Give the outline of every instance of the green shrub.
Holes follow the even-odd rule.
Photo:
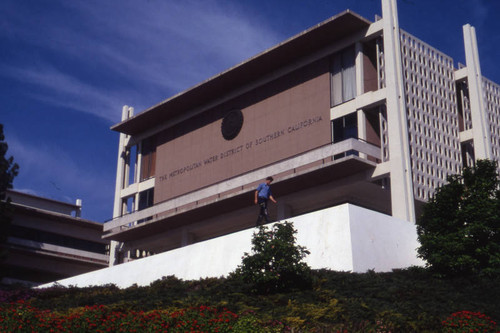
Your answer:
[[[47,326],[59,332],[77,332],[82,327],[89,329],[91,323],[105,327],[113,331],[141,331],[161,332],[166,324],[174,324],[183,333],[196,320],[198,325],[203,322],[199,317],[214,321],[219,319],[219,315],[225,312],[225,330],[238,332],[237,329],[259,332],[350,332],[439,332],[443,330],[442,322],[453,313],[465,309],[486,314],[496,321],[500,320],[500,276],[472,276],[439,278],[424,268],[411,268],[384,273],[371,272],[363,273],[338,272],[326,270],[311,270],[314,282],[312,289],[284,291],[265,295],[248,293],[244,282],[240,279],[211,278],[192,281],[185,281],[172,277],[167,277],[148,286],[137,286],[121,289],[111,285],[107,287],[67,288],[62,287],[39,290],[35,293],[18,292],[8,293],[0,303],[0,332],[48,332]],[[239,315],[234,317],[230,313]]]
[[[242,259],[242,263],[231,276],[233,278],[240,278],[249,285],[252,292],[256,293],[267,294],[282,291],[280,292],[296,289],[303,289],[311,286],[311,271],[309,266],[302,261],[309,252],[304,247],[295,244],[295,235],[297,232],[293,227],[293,223],[288,222],[274,224],[269,230],[266,226],[260,226],[257,232],[253,234],[252,243],[252,254],[245,253]]]
[[[487,160],[478,160],[475,167],[465,168],[462,175],[454,175],[447,178],[448,183],[437,190],[435,194],[424,207],[423,214],[417,222],[417,229],[419,241],[421,245],[418,251],[420,257],[427,261],[428,265],[435,273],[445,276],[472,275],[500,275],[500,180],[498,175],[496,162]]]

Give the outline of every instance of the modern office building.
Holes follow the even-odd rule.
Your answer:
[[[80,218],[81,208],[81,201],[77,200],[77,204],[71,204],[28,194],[8,189],[6,196],[12,200],[13,216],[8,232],[8,237],[6,245],[7,257],[2,263],[2,284],[21,283],[31,285],[37,285],[61,279],[103,268],[108,266],[109,258],[109,241],[102,239],[102,224]]]
[[[110,265],[178,248],[253,227],[257,217],[257,209],[253,202],[254,189],[268,176],[274,176],[273,192],[278,201],[276,206],[271,205],[271,216],[279,220],[326,209],[347,203],[414,224],[421,206],[446,179],[447,175],[459,173],[464,166],[473,164],[476,159],[500,160],[500,86],[482,76],[474,28],[469,25],[463,27],[466,65],[457,64],[450,57],[399,28],[395,0],[382,0],[382,16],[373,22],[347,10],[195,86],[135,115],[131,107],[124,106],[121,122],[111,128],[120,134],[113,220],[104,224],[104,239],[112,241]]]

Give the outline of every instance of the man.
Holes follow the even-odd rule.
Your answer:
[[[273,181],[273,177],[267,177],[265,183],[259,184],[255,192],[255,204],[259,204],[259,214],[256,225],[257,227],[261,224],[263,218],[265,218],[266,223],[270,223],[269,219],[267,207],[267,203],[269,199],[276,204],[277,202],[272,195],[270,187],[271,182]]]

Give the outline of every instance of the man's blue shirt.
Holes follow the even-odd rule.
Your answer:
[[[262,183],[257,186],[258,197],[262,197],[268,199],[272,195],[271,191],[270,186],[265,183]]]

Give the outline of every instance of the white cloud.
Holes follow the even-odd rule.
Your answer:
[[[224,2],[210,1],[199,2],[189,1],[178,2],[168,1],[122,1],[119,6],[106,4],[98,6],[91,2],[71,2],[70,5],[77,6],[79,12],[84,12],[86,17],[92,17],[95,24],[87,33],[93,37],[93,48],[87,51],[93,52],[97,59],[124,76],[155,86],[175,92],[185,89],[271,46],[281,39],[261,22],[253,22],[246,14]],[[115,15],[104,14],[112,11]]]
[[[36,100],[41,101],[56,106],[63,107],[91,114],[115,122],[120,115],[121,101],[124,98],[118,93],[100,89],[73,76],[61,72],[48,65],[37,68],[17,68],[13,66],[0,66],[0,75],[6,76],[29,85],[31,89],[26,89],[25,94]]]
[[[153,105],[218,73],[271,46],[281,39],[261,22],[252,21],[241,9],[223,1],[142,1],[125,0],[121,1],[67,1],[59,3],[57,8],[40,14],[37,18],[41,23],[34,30],[32,24],[24,24],[33,16],[21,11],[30,9],[21,5],[11,18],[5,18],[8,28],[6,34],[31,46],[36,50],[48,50],[52,56],[36,60],[37,67],[24,63],[8,64],[11,79],[27,81],[43,90],[39,93],[34,88],[29,94],[39,100],[93,114],[114,121],[119,120],[119,111],[123,104],[134,105],[138,110]],[[58,63],[73,63],[64,67]]]

